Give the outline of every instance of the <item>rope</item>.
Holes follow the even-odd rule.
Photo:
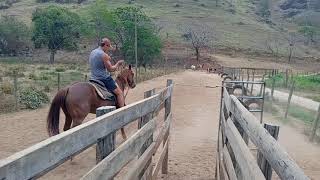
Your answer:
[[[125,88],[127,89],[127,91],[124,97],[125,100],[128,93],[130,88],[129,87]]]

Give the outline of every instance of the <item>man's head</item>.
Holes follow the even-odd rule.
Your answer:
[[[103,38],[100,43],[100,46],[103,50],[104,51],[106,52],[113,49],[112,44],[111,46],[111,41],[107,38]]]

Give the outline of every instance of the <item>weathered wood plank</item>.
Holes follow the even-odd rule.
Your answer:
[[[153,111],[161,105],[172,93],[173,86],[171,85],[163,90],[158,94],[146,99],[133,103],[102,116],[92,120],[53,137],[47,139],[41,142],[0,161],[0,179],[15,179],[20,180],[32,178],[50,170],[68,159],[73,155],[96,143],[98,139],[103,137],[112,132],[119,129],[132,121]]]
[[[229,113],[231,109],[231,98],[226,88],[224,88],[223,93],[224,103],[226,108]]]
[[[157,176],[161,166],[163,163],[166,153],[168,149],[168,147],[169,137],[165,143],[165,146],[164,146],[160,156],[156,164],[152,174],[152,179],[155,180],[157,179]]]
[[[223,163],[223,159],[222,150],[223,152],[224,141],[222,139],[222,131],[219,131],[218,134],[218,155],[217,153],[219,161],[220,179],[226,179],[227,174],[224,172]]]
[[[112,178],[115,174],[119,172],[124,165],[125,165],[131,160],[138,155],[141,148],[144,142],[148,139],[155,129],[156,127],[156,120],[154,119],[150,121],[147,124],[139,130],[126,141],[122,144],[114,151],[86,174],[86,175],[82,177],[83,180],[108,179]]]
[[[220,167],[219,169],[220,163],[219,158],[216,158],[216,171],[215,178],[216,180],[220,180]],[[215,153],[218,154],[218,151]]]
[[[117,132],[113,132],[111,133],[105,137],[98,139],[96,149],[96,164],[97,164],[108,155],[115,149],[115,133]],[[97,108],[96,113],[96,117],[99,117],[105,114],[115,110],[117,108],[114,106],[103,106],[105,107],[101,107]]]
[[[148,149],[136,162],[129,171],[129,172],[125,179],[135,179],[138,172],[139,174],[142,169],[140,168],[148,163],[144,160],[147,159],[151,157],[155,154],[157,150],[164,138],[165,134],[169,131],[172,115],[171,113],[170,113],[167,118],[167,119],[162,126],[161,125],[160,131],[155,141],[155,142],[152,143]],[[151,146],[151,150],[150,148]]]
[[[149,160],[153,155],[154,151],[155,143],[153,143],[148,147],[149,148],[145,150],[144,154],[137,160],[129,171],[124,179],[131,180],[136,180],[140,179],[139,177],[141,172],[143,171]]]
[[[319,125],[320,119],[320,104],[319,106],[317,116],[313,124],[313,126],[310,140],[313,141],[317,131]]]
[[[227,172],[229,176],[229,179],[232,180],[237,180],[237,178],[232,162],[230,155],[226,146],[223,149],[223,155],[224,163],[226,167]]]
[[[221,161],[221,168],[222,172],[221,170],[223,178],[225,180],[229,180],[229,178],[227,172],[223,163],[223,161]]]
[[[264,177],[257,164],[254,158],[250,152],[244,141],[233,123],[230,118],[227,120],[225,132],[234,153],[235,157],[237,161],[241,166],[240,167],[244,179],[249,180],[264,180]]]
[[[165,100],[165,115],[164,120],[166,120],[168,116],[171,112],[171,96]],[[162,172],[163,174],[167,174],[168,172],[168,148],[167,148],[165,156],[163,161],[162,168]],[[172,86],[173,82],[173,80],[169,79],[167,81],[167,87],[168,87]],[[169,135],[169,131],[168,131],[164,138],[164,142],[166,142]],[[165,145],[164,143],[163,145]]]
[[[259,122],[253,114],[246,110],[246,109],[239,101],[235,96],[231,96],[232,105],[231,110],[232,114],[237,117],[238,122],[240,123],[244,130],[250,138],[250,139],[259,149],[263,155],[268,161],[281,179],[297,179],[302,180],[309,179],[304,173],[301,169],[293,160],[288,154],[277,142],[259,123]]]
[[[257,157],[257,161],[258,165],[260,168],[266,179],[267,180],[271,180],[272,176],[272,169],[270,165],[260,152],[258,150]],[[279,128],[281,127],[269,124],[264,124],[264,128],[269,132],[272,137],[274,137],[277,141],[279,133]]]
[[[141,118],[138,123],[138,127],[139,129],[143,126],[150,120],[152,119],[153,113],[149,113]],[[140,151],[139,156],[141,156],[148,147],[149,147],[153,140],[153,133],[147,140],[142,147]],[[145,171],[151,163],[152,161],[152,156],[151,156],[147,163],[146,162],[145,166],[143,170],[141,170],[141,175],[140,173],[139,178],[142,177]],[[144,98],[148,98],[154,95],[155,93],[155,89],[151,89],[153,90],[146,91],[144,94]]]

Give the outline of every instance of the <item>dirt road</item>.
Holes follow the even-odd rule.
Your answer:
[[[317,111],[319,107],[320,103],[312,100],[312,99],[307,98],[299,96],[293,94],[291,99],[291,103],[292,103],[296,105],[310,110]],[[280,91],[278,90],[274,90],[273,98],[279,101],[284,102],[288,102],[289,93]],[[256,92],[260,92],[260,86],[255,84],[254,89]],[[271,90],[270,88],[266,88],[265,91],[267,93],[270,95],[271,95]]]
[[[163,179],[175,180],[186,179],[207,180],[214,179],[214,175],[216,152],[216,147],[220,93],[220,88],[204,88],[205,85],[212,86],[219,85],[221,80],[218,76],[201,72],[188,71],[161,77],[141,83],[133,90],[129,92],[128,99],[129,103],[139,100],[143,97],[143,92],[150,89],[155,88],[158,90],[164,87],[168,78],[173,79],[175,83],[172,103],[173,120],[171,128],[171,134],[169,154],[169,174]],[[47,138],[45,127],[45,118],[47,114],[47,107],[34,111],[27,111],[0,116],[0,158],[3,158]],[[319,146],[311,145],[307,142],[303,142],[302,135],[295,131],[287,131],[283,128],[280,132],[280,141],[302,168],[306,170],[306,174],[311,175],[313,178],[320,179],[319,171],[320,163],[319,154],[320,150]],[[74,158],[72,162],[68,161],[45,176],[41,179],[79,179],[95,165],[95,149],[92,147]],[[127,132],[136,127],[136,124],[132,124],[125,128]],[[284,137],[298,137],[302,140],[297,141],[291,138],[281,138]],[[304,148],[307,143],[314,153],[309,154],[310,148]],[[90,115],[87,120],[94,118],[94,115]]]

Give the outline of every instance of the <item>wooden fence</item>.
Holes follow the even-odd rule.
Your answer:
[[[259,122],[254,115],[247,110],[235,96],[228,94],[226,88],[222,88],[222,92],[218,140],[216,174],[216,179],[228,179],[233,180],[237,179],[254,180],[266,179],[264,175],[267,172],[263,172],[258,165],[256,160],[248,147],[249,138],[256,147],[258,151],[281,179],[297,179],[302,180],[309,179],[293,160],[289,156],[288,154]]]
[[[124,179],[139,179],[143,177],[150,179],[155,179],[162,166],[162,173],[166,174],[168,170],[168,159],[169,133],[171,118],[171,99],[173,88],[172,80],[167,80],[167,87],[154,95],[154,89],[145,93],[145,99],[131,104],[98,117],[88,122],[45,140],[13,155],[5,159],[0,161],[0,180],[20,180],[37,178],[43,175],[69,159],[73,156],[96,144],[97,144],[97,165],[81,178],[83,179],[111,179],[126,165],[130,162],[135,164],[129,167],[128,173]],[[139,127],[140,129],[118,147],[115,149],[115,132],[121,128],[139,118]],[[156,129],[156,117],[163,108],[165,109],[165,117],[157,137],[152,137]],[[160,156],[154,167],[152,166],[153,156],[163,141],[163,147]]]

